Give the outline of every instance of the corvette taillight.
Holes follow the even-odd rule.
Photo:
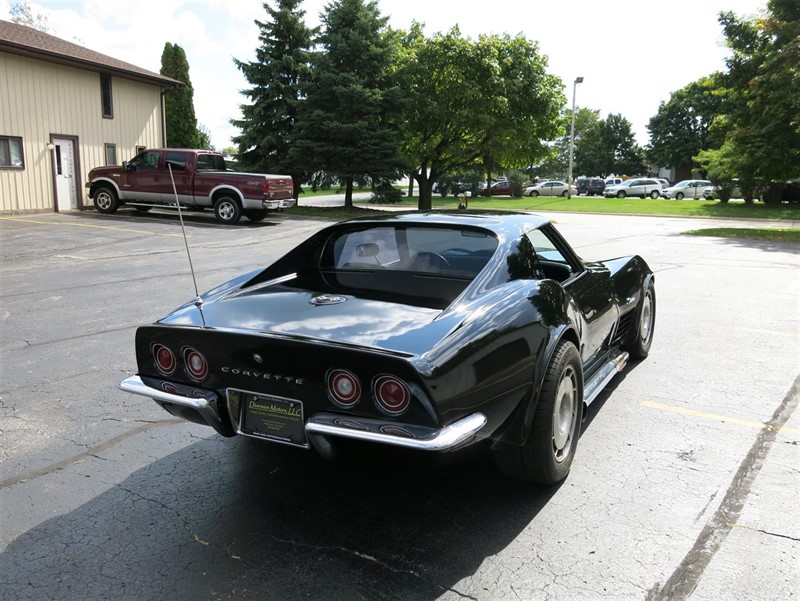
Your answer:
[[[166,375],[172,374],[175,370],[176,366],[176,359],[174,353],[167,347],[161,344],[153,344],[151,348],[151,352],[155,362],[156,367],[161,374]]]
[[[190,347],[185,347],[183,350],[183,357],[187,374],[193,379],[199,381],[203,380],[208,374],[208,364],[204,356],[196,350]]]
[[[410,392],[407,385],[401,380],[391,375],[381,375],[374,380],[373,385],[373,394],[377,405],[380,410],[386,414],[393,416],[399,415],[406,411],[410,405]]]
[[[354,406],[359,402],[361,393],[361,386],[359,380],[355,375],[348,371],[340,369],[333,369],[328,372],[327,379],[328,392],[334,403],[344,408],[350,408]]]

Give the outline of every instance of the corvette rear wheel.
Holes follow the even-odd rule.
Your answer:
[[[580,356],[574,344],[568,341],[561,341],[551,360],[543,380],[530,432],[525,443],[520,447],[495,453],[495,461],[501,472],[514,478],[547,485],[559,482],[567,476],[574,457],[580,432],[580,418],[583,406],[583,376]]]

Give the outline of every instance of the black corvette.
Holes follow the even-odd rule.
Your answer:
[[[389,445],[417,452],[451,453],[469,447],[491,451],[502,473],[538,483],[554,483],[567,476],[574,456],[585,409],[630,358],[645,358],[651,345],[656,307],[653,273],[641,257],[631,256],[599,262],[582,261],[548,220],[527,213],[432,213],[397,214],[352,220],[326,227],[265,269],[231,280],[181,307],[154,324],[136,330],[138,373],[119,384],[123,390],[152,398],[173,415],[210,426],[224,436],[242,435],[332,454],[346,438],[359,443]]]

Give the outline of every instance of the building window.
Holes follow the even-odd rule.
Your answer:
[[[100,75],[101,81],[102,114],[104,118],[113,118],[112,81],[110,75],[102,74]]]
[[[146,148],[145,146],[136,146],[135,149],[135,154],[137,155],[147,149]]]
[[[105,146],[105,162],[106,166],[112,166],[117,165],[116,149],[116,145],[107,143]]]
[[[22,138],[18,137],[4,136],[0,135],[0,168],[20,169],[24,169],[24,162],[22,142]]]

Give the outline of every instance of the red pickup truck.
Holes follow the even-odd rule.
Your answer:
[[[86,187],[96,209],[103,213],[114,213],[122,204],[128,204],[142,212],[154,207],[176,207],[176,195],[181,208],[192,210],[213,209],[217,221],[223,224],[236,224],[243,215],[253,222],[263,220],[270,211],[287,208],[294,205],[292,176],[243,173],[228,171],[222,153],[204,150],[164,148],[144,150],[121,166],[97,167],[89,172]]]

